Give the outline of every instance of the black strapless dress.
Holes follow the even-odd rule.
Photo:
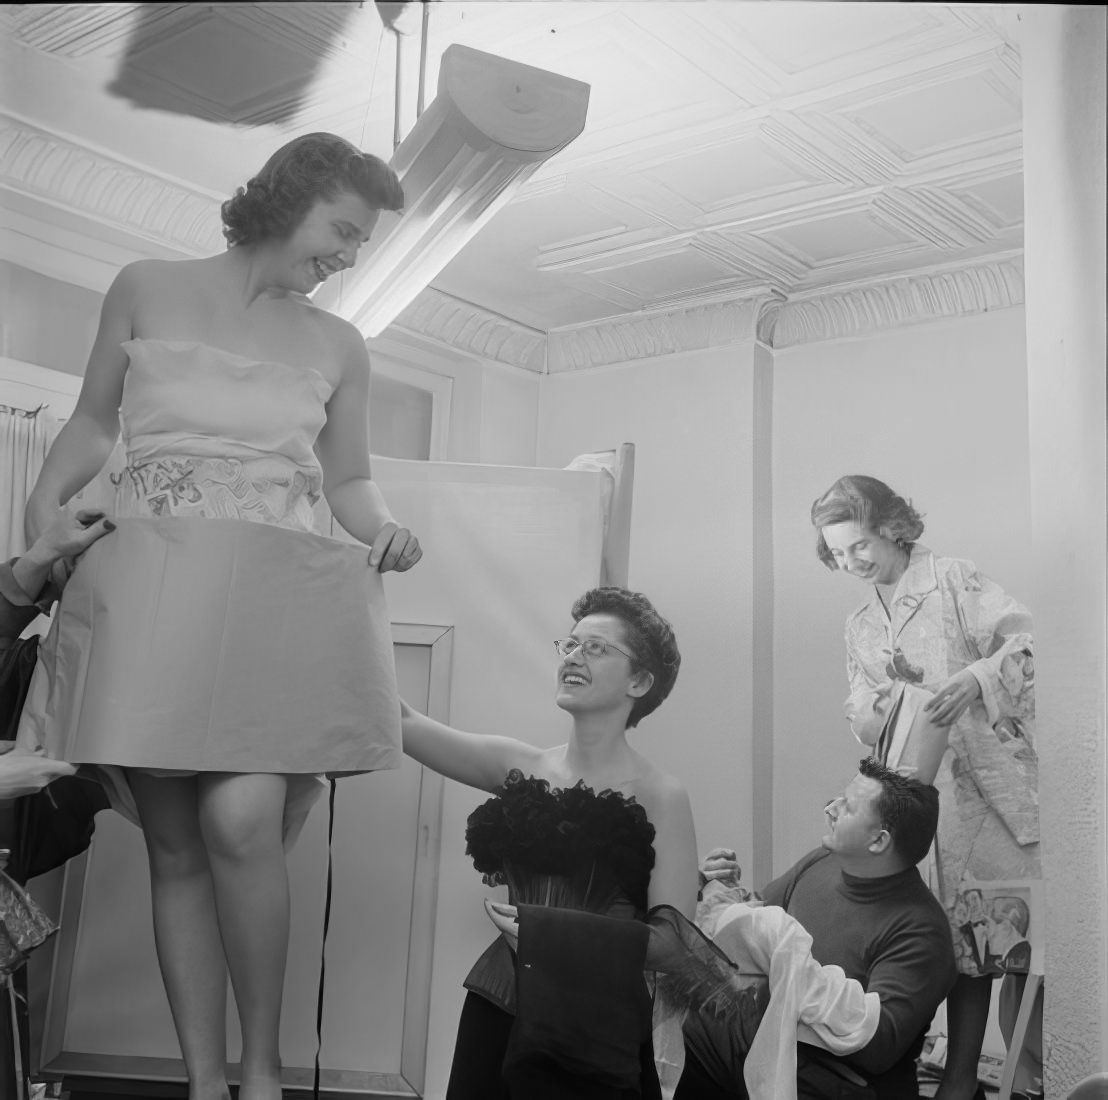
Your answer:
[[[471,813],[466,831],[467,851],[489,886],[505,885],[519,914],[518,958],[499,935],[469,973],[446,1100],[660,1100],[661,1094],[651,1039],[652,1023],[662,1013],[697,1011],[729,1020],[734,1033],[751,1037],[765,1005],[764,984],[739,997],[736,966],[690,923],[668,905],[647,910],[647,893],[654,862],[654,828],[635,799],[610,790],[596,792],[581,782],[564,790],[514,770],[498,793]]]

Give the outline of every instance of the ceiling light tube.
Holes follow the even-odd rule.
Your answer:
[[[405,189],[405,209],[400,216],[383,213],[368,245],[366,259],[343,278],[341,290],[324,287],[314,300],[353,322],[366,337],[378,336],[542,164],[581,133],[585,123],[590,87],[584,83],[459,45],[451,45],[442,55],[436,96],[398,148],[391,161]]]

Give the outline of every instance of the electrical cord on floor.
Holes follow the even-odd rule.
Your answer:
[[[322,1042],[322,1029],[326,960],[326,946],[331,914],[333,870],[333,840],[335,812],[336,779],[330,775],[328,838],[327,847],[327,870],[321,952],[316,1015],[317,1049],[315,1057],[312,1096],[314,1100],[320,1100],[320,1061]]]

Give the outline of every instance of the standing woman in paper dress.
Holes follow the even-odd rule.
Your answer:
[[[930,695],[920,714],[948,732],[949,745],[934,781],[940,792],[940,816],[936,845],[936,893],[950,917],[960,975],[947,1002],[949,1047],[943,1082],[937,1096],[943,1100],[967,1100],[976,1093],[978,1062],[990,1004],[991,981],[967,945],[959,893],[979,882],[1040,879],[1037,762],[1033,739],[1034,705],[1031,616],[1026,609],[967,560],[939,556],[917,542],[924,528],[918,511],[879,480],[864,476],[842,477],[811,506],[819,559],[832,570],[844,570],[873,587],[871,598],[847,619],[845,634],[850,685],[847,713],[854,735],[866,745],[882,748],[890,742],[897,708],[918,690]]]
[[[33,539],[104,465],[122,428],[129,466],[118,480],[113,544],[78,561],[61,602],[28,721],[48,753],[74,763],[122,767],[149,849],[157,953],[189,1078],[190,1100],[228,1100],[225,1041],[226,981],[230,973],[243,1032],[240,1100],[273,1100],[280,1096],[279,1019],[288,940],[289,897],[282,836],[286,807],[323,773],[355,773],[399,765],[399,709],[381,572],[411,568],[422,554],[417,539],[395,522],[372,478],[367,437],[369,365],[365,343],[354,326],[312,305],[307,295],[325,279],[353,265],[381,210],[402,208],[403,192],[390,167],[331,134],[309,134],[284,145],[222,209],[228,251],[201,260],[135,262],[122,270],[108,292],[77,407],[49,454],[27,507],[27,529]],[[313,534],[313,506],[322,492],[340,525],[370,550]]]

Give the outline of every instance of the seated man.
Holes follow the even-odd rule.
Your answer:
[[[880,1100],[915,1100],[919,1095],[914,1064],[933,1016],[956,977],[953,947],[946,915],[915,869],[933,842],[938,818],[938,794],[935,788],[896,774],[872,760],[864,760],[843,794],[825,807],[829,828],[819,847],[764,889],[764,904],[781,906],[812,936],[812,957],[822,965],[834,964],[880,999],[880,1014],[874,1036],[857,1052],[839,1057],[804,1043],[798,1046],[797,1092],[801,1100],[834,1097]],[[711,1022],[698,1015],[685,1022],[686,1062],[675,1100],[718,1100],[747,1097],[742,1067]],[[737,864],[717,849],[704,860],[704,902],[736,881]]]

